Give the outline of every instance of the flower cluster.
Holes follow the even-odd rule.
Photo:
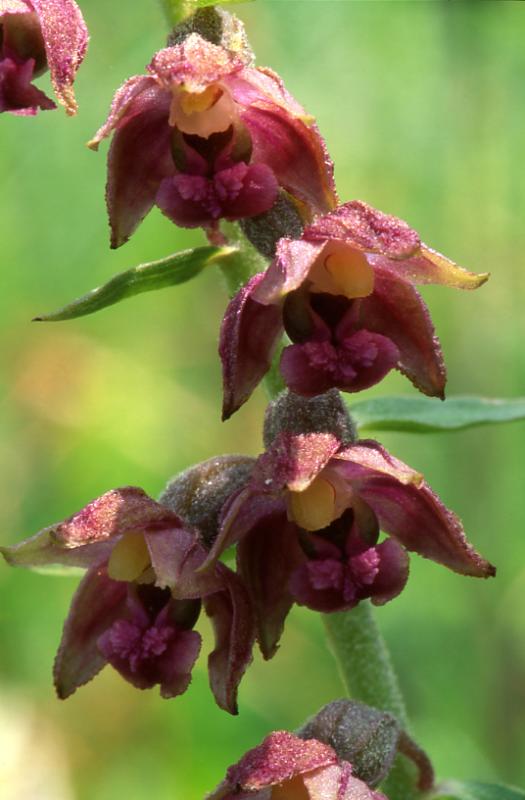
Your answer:
[[[193,19],[154,55],[145,75],[132,76],[116,93],[107,119],[89,145],[94,149],[109,135],[107,201],[113,248],[124,244],[154,205],[179,227],[202,227],[212,243],[228,241],[220,221],[238,221],[248,238],[270,261],[266,269],[251,277],[228,304],[220,334],[225,419],[241,407],[269,369],[280,342],[287,336],[278,366],[287,390],[269,406],[264,428],[265,448],[260,457],[220,456],[193,467],[172,480],[158,502],[133,486],[109,491],[71,517],[2,552],[8,563],[21,566],[66,565],[86,570],[67,617],[53,672],[58,696],[65,699],[109,664],[139,690],[159,686],[162,697],[172,698],[186,691],[202,645],[195,627],[203,611],[213,626],[216,644],[208,659],[210,686],[219,707],[237,714],[237,692],[256,643],[267,660],[276,653],[287,616],[294,603],[322,613],[349,611],[366,599],[379,606],[395,598],[407,583],[411,551],[464,575],[485,578],[495,570],[468,542],[460,522],[419,474],[372,440],[359,440],[338,391],[357,392],[377,384],[395,367],[423,394],[443,398],[446,380],[443,357],[428,310],[414,285],[430,283],[464,289],[478,288],[489,276],[470,273],[427,246],[407,223],[356,200],[338,205],[331,160],[315,123],[270,69],[256,67],[238,24],[230,38],[208,37]],[[375,780],[357,773],[350,762],[325,741],[277,731],[235,764],[209,800],[305,798],[312,800],[386,800],[375,788],[392,763],[399,743],[420,766],[422,788],[432,785],[431,769],[414,744],[395,727],[392,747]],[[88,42],[85,24],[74,0],[0,0],[0,110],[26,115],[55,106],[31,81],[47,67],[58,97],[70,114],[77,110],[71,86]]]
[[[208,41],[197,33],[191,33],[183,42],[158,52],[148,67],[148,74],[130,78],[116,93],[109,116],[90,144],[95,150],[103,138],[114,132],[108,159],[107,199],[113,247],[118,247],[127,240],[154,204],[170,219],[180,226],[213,228],[219,219],[236,220],[261,214],[273,206],[281,189],[289,193],[302,208],[306,218],[333,208],[336,202],[331,163],[313,120],[286,90],[280,78],[271,70],[252,67],[248,53],[229,50]]]

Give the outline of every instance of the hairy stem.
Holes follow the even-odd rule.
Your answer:
[[[370,603],[366,600],[350,611],[323,615],[328,639],[339,668],[342,679],[349,696],[381,710],[387,711],[394,715],[403,727],[407,728],[407,715],[401,692],[388,650],[374,618]],[[411,800],[419,794],[415,788],[417,776],[413,765],[404,757],[398,756],[383,787],[390,800]]]

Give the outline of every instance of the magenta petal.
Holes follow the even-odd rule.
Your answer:
[[[222,589],[223,582],[217,571],[197,572],[206,559],[207,552],[197,538],[197,534],[180,527],[163,530],[150,530],[145,532],[145,537],[149,551],[152,565],[155,575],[155,583],[159,588],[170,587],[173,597],[183,600],[197,599]]]
[[[285,488],[294,491],[301,491],[307,488],[310,484],[338,451],[341,444],[338,438],[330,433],[312,433],[298,434],[282,432],[274,441],[271,447],[258,458],[252,473],[252,486],[261,492],[270,495],[274,493],[281,493]]]
[[[251,136],[253,147],[252,160],[269,166],[284,189],[307,205],[313,214],[322,214],[332,209],[337,202],[333,186],[333,168],[320,133],[314,124],[307,124],[304,120],[294,116],[281,107],[267,103],[249,105],[240,115]]]
[[[71,695],[75,690],[89,681],[98,673],[107,662],[97,645],[98,639],[116,619],[124,613],[128,586],[123,582],[114,581],[107,577],[105,567],[95,567],[89,571],[81,582],[73,598],[69,613],[66,619],[62,638],[54,665],[54,677],[57,694],[62,700]]]
[[[368,329],[387,336],[398,346],[400,354],[398,368],[418,389],[427,395],[443,397],[446,380],[446,370],[439,341],[434,333],[434,328],[427,308],[416,289],[410,284],[396,275],[393,271],[376,268],[375,274],[374,292],[361,301],[361,323]]]
[[[269,660],[275,654],[284,627],[284,623],[293,603],[293,598],[288,587],[291,574],[304,559],[297,537],[297,527],[287,520],[284,512],[267,516],[238,543],[237,556],[238,571],[246,586],[255,612],[258,642],[264,658]]]
[[[461,574],[487,578],[495,574],[495,568],[478,554],[467,540],[461,523],[455,514],[448,509],[421,478],[402,462],[394,458],[377,443],[372,441],[359,443],[340,452],[337,459],[344,459],[337,468],[341,475],[345,476],[373,510],[378,518],[381,529],[398,540],[405,548],[444,565]]]
[[[209,179],[200,175],[179,174],[163,179],[155,196],[155,203],[166,217],[179,226],[191,228],[208,225],[218,219],[221,215],[221,209],[214,194],[212,183]]]
[[[106,193],[112,235],[111,246],[115,248],[125,243],[154,204],[157,192],[162,180],[173,173],[174,167],[170,151],[170,138],[172,130],[168,124],[168,100],[159,93],[150,92],[140,99],[140,112],[129,111],[116,130],[108,153],[108,179]],[[137,109],[139,104],[135,101]]]
[[[210,550],[203,568],[209,568],[229,546],[242,540],[245,536],[268,516],[284,512],[285,504],[281,497],[276,497],[260,492],[257,487],[251,485],[233,494],[224,505],[221,514],[218,534]]]
[[[293,240],[282,237],[277,244],[275,259],[271,263],[264,275],[264,279],[253,288],[254,299],[264,304],[277,303],[287,294],[301,286],[307,277],[310,270],[323,251],[325,243],[315,244],[302,240]]]
[[[84,508],[64,521],[43,530],[32,537],[12,547],[0,548],[7,562],[14,566],[40,566],[52,564],[87,567],[100,563],[110,552],[116,537],[130,531],[155,527],[178,528],[183,524],[175,514],[153,500],[141,488],[125,487],[109,491],[90,503]]]
[[[271,208],[277,197],[279,185],[274,174],[268,165],[262,163],[249,165],[240,162],[229,168],[219,171],[214,178],[215,190],[220,200],[223,210],[223,216],[229,220],[236,220],[264,213]]]
[[[200,652],[201,646],[201,635],[193,630],[188,631],[182,630],[178,634],[170,646],[163,661],[158,665],[159,679],[162,697],[170,698],[184,694],[191,681],[191,672]]]
[[[78,69],[85,55],[89,38],[87,28],[80,9],[74,0],[30,0],[39,18],[45,44],[47,60],[54,89],[59,100],[65,107],[68,114],[76,114],[77,106],[72,86]]]
[[[143,490],[137,487],[126,487],[109,491],[93,501],[80,511],[54,527],[54,539],[64,547],[71,548],[104,541],[127,532],[152,527],[183,527],[180,519],[171,511],[150,498]]]
[[[30,59],[22,64],[17,63],[11,58],[0,59],[0,113],[5,111],[22,116],[33,116],[40,110],[51,110],[56,108],[56,104],[41,91],[31,84],[34,67],[34,59]]]
[[[352,775],[351,765],[344,761],[339,764],[307,774],[304,779],[304,784],[309,800],[388,800],[382,794],[372,791],[368,785]]]
[[[252,608],[248,594],[240,578],[223,564],[217,566],[223,581],[224,589],[204,599],[204,607],[213,624],[216,645],[208,660],[210,685],[218,706],[233,714],[237,714],[237,692],[239,683],[246,669],[251,662],[253,646],[255,639],[255,627]]]
[[[339,239],[362,250],[383,255],[391,259],[406,259],[418,252],[421,243],[418,234],[400,219],[382,212],[361,201],[351,201],[340,206],[332,212],[318,219],[304,231],[304,239],[312,241],[323,241],[329,239]]]
[[[152,599],[155,604],[164,602],[160,612],[156,615],[143,605],[144,601],[130,589],[125,616],[116,620],[98,639],[98,647],[105,658],[127,681],[137,688],[146,689],[160,684],[162,697],[168,698],[183,694],[191,680],[191,671],[200,651],[201,639],[199,634],[191,630],[185,630],[173,621],[177,608],[177,603],[158,590]]]
[[[375,548],[380,558],[379,565],[379,570],[374,580],[371,593],[372,601],[375,605],[381,605],[396,597],[403,589],[408,579],[409,571],[409,558],[404,548],[396,541],[392,539],[387,539]]]
[[[333,387],[348,392],[357,392],[375,385],[397,364],[399,352],[395,344],[387,337],[364,330],[360,330],[335,345],[328,341],[313,341],[286,347],[282,355],[280,365],[281,372],[289,389],[297,394],[309,397],[324,393]]]
[[[337,764],[337,755],[331,747],[315,739],[303,740],[292,734],[284,731],[278,731],[272,733],[258,746],[247,752],[239,762],[228,769],[227,780],[232,788],[237,787],[251,792],[282,783],[296,776],[305,774],[321,768]]]
[[[263,305],[252,299],[252,295],[264,276],[264,272],[255,276],[237,294],[229,304],[221,327],[219,348],[219,352],[222,362],[224,398],[223,403],[223,419],[229,418],[247,399],[269,368],[273,354],[278,342],[282,329],[281,309],[279,305]]]

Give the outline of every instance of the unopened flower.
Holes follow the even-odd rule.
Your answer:
[[[193,630],[202,606],[214,625],[216,645],[208,660],[211,687],[219,706],[235,714],[238,683],[251,660],[254,630],[250,601],[242,582],[233,571],[219,562],[211,571],[204,573],[198,571],[208,554],[198,534],[167,508],[151,499],[141,489],[129,487],[108,492],[68,519],[11,548],[2,548],[3,555],[12,565],[33,566],[60,564],[87,567],[87,572],[74,596],[55,663],[55,681],[58,694],[63,698],[91,679],[108,663],[137,688],[148,688],[159,683],[162,696],[172,697],[185,691],[191,679],[191,670],[200,650],[201,636]]]
[[[269,368],[274,351],[284,329],[293,343],[283,350],[280,366],[282,375],[293,392],[309,397],[321,394],[334,387],[347,392],[359,391],[379,382],[393,367],[405,374],[419,390],[428,395],[443,397],[446,377],[441,350],[426,306],[413,284],[432,283],[471,290],[485,282],[488,276],[468,272],[422,243],[417,233],[401,220],[384,214],[359,201],[353,201],[318,219],[305,229],[300,240],[280,239],[274,259],[266,272],[256,275],[231,301],[223,321],[220,345],[224,384],[224,417],[228,417],[244,403]]]
[[[299,798],[306,800],[386,800],[384,795],[373,790],[353,774],[352,765],[347,761],[340,759],[331,747],[315,739],[304,740],[286,731],[278,731],[272,733],[259,745],[246,753],[239,762],[228,769],[225,780],[208,796],[206,800],[249,800],[295,800]]]
[[[191,33],[183,42],[157,52],[148,68],[148,74],[130,78],[115,95],[109,116],[90,144],[95,150],[103,138],[114,132],[108,159],[107,201],[114,248],[125,242],[155,203],[174,223],[184,227],[214,227],[220,218],[235,220],[260,214],[272,208],[281,187],[293,196],[306,217],[329,210],[335,203],[332,166],[314,122],[288,93],[277,75],[269,70],[251,66],[246,55],[211,43],[196,33]]]
[[[250,593],[257,620],[258,638],[262,653],[268,658],[274,654],[287,614],[294,602],[324,612],[350,609],[367,597],[375,604],[382,604],[392,599],[404,588],[408,575],[408,551],[412,551],[465,575],[487,577],[494,574],[494,568],[476,552],[467,540],[459,519],[445,507],[420,474],[392,456],[378,442],[367,440],[344,444],[332,433],[293,433],[282,431],[256,463],[245,486],[233,494],[223,507],[218,533],[204,567],[210,567],[226,548],[236,542],[238,570]],[[379,542],[380,529],[389,537]]]
[[[0,0],[0,112],[7,111],[21,115],[35,115],[40,109],[47,110],[55,108],[54,102],[32,84],[33,80],[49,68],[54,89],[59,102],[64,105],[68,114],[74,114],[77,109],[73,88],[74,79],[85,54],[88,41],[88,32],[81,12],[74,0]]]

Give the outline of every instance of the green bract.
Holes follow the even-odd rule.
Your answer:
[[[171,255],[163,259],[136,266],[115,276],[105,284],[91,291],[55,312],[37,316],[34,321],[59,321],[72,319],[93,313],[134,295],[183,283],[198,275],[207,265],[221,262],[226,267],[226,262],[234,260],[237,250],[231,247],[204,246]]]

